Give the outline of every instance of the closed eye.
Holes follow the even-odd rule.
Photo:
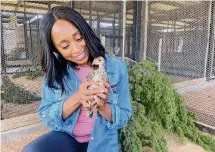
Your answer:
[[[77,40],[79,42],[83,40],[83,37],[81,37],[81,38]]]
[[[66,49],[70,46],[68,45],[64,47],[62,47],[62,49]]]

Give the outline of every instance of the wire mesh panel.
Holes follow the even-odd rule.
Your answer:
[[[114,1],[107,2],[103,1],[75,1],[73,4],[73,8],[81,14],[82,14],[94,31],[101,40],[103,45],[105,46],[107,52],[112,53],[116,55],[120,55],[121,57],[121,48],[122,50],[121,43],[122,38],[121,36],[122,31],[121,33],[122,11],[122,2]]]
[[[48,11],[48,4],[42,3],[38,3],[38,1],[1,1],[1,25],[2,23],[1,34],[2,37],[1,42],[2,46],[1,51],[2,66],[1,75],[2,80],[1,95],[2,100],[1,113],[2,119],[7,119],[13,117],[24,115],[36,112],[39,105],[41,101],[41,87],[43,78],[40,66],[39,29],[39,21],[43,14]]]
[[[147,46],[146,59],[153,61],[158,65],[158,69],[168,75],[173,83],[174,83],[184,98],[186,106],[192,111],[196,113],[201,122],[214,126],[215,122],[214,106],[214,100],[215,96],[208,90],[214,90],[214,86],[213,82],[207,84],[204,79],[198,79],[205,77],[208,70],[212,73],[214,67],[213,62],[213,52],[211,48],[214,44],[213,37],[210,36],[214,33],[210,30],[214,28],[211,22],[211,16],[214,18],[210,11],[214,9],[211,5],[211,1],[192,1],[194,2],[185,1],[181,2],[177,1],[154,1],[149,3],[148,17]],[[207,69],[209,63],[211,63],[211,69]]]
[[[206,75],[208,80],[213,79],[215,78],[215,71],[214,73],[215,65],[215,60],[214,62],[215,56],[215,33],[214,35],[215,31],[215,16],[214,18],[215,14],[215,9],[214,11],[215,2],[213,2],[215,1],[211,2],[211,13],[210,17],[211,15],[210,29],[209,42],[207,56],[207,60]]]
[[[170,74],[178,76],[194,78],[199,78],[204,77],[205,62],[205,58],[207,46],[208,24],[208,18],[209,2],[205,1],[185,2],[167,2],[158,1],[150,3],[149,12],[149,22],[148,39],[153,39],[153,41],[149,41],[147,46],[147,57],[152,59],[158,62],[158,58],[160,57],[161,71]],[[159,50],[161,51],[159,57]]]
[[[144,59],[154,62],[157,66],[158,70],[166,74],[184,98],[186,105],[191,111],[195,112],[202,122],[212,125],[215,125],[214,102],[215,97],[212,93],[214,86],[214,82],[206,82],[205,77],[212,77],[214,69],[214,41],[213,34],[214,24],[210,25],[213,22],[214,16],[211,10],[215,9],[210,1],[192,1],[194,2],[185,1],[181,2],[177,1],[128,1],[127,3],[126,16],[127,14],[126,23],[126,45],[125,56],[137,61]],[[211,74],[207,76],[206,72],[211,73]],[[129,13],[131,13],[131,17],[129,17]]]

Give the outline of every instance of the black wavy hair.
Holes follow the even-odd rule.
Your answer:
[[[89,59],[91,63],[95,57],[101,56],[105,58],[105,49],[101,43],[100,39],[99,39],[86,21],[78,12],[73,9],[69,7],[63,6],[56,6],[49,10],[43,17],[40,21],[40,33],[41,55],[41,64],[43,72],[44,72],[48,87],[49,87],[53,88],[55,83],[59,85],[61,88],[63,93],[65,88],[63,82],[63,77],[68,74],[67,69],[67,65],[69,65],[73,68],[76,68],[76,64],[63,58],[60,53],[59,54],[53,43],[51,37],[51,31],[53,26],[58,19],[63,19],[69,21],[76,26],[76,27],[80,32],[82,36],[84,36],[89,52]]]

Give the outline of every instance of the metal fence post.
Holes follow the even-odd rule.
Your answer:
[[[89,2],[89,10],[90,8],[89,13],[89,24],[92,29],[92,4],[90,0]]]
[[[142,2],[138,1],[133,1],[133,7],[134,5],[133,10],[134,13],[133,17],[134,15],[133,20],[133,38],[134,36],[133,45],[133,49],[132,47],[133,55],[133,59],[135,60],[139,60],[140,58],[140,43],[141,31],[140,33],[141,29],[141,6]]]
[[[162,40],[160,37],[159,41],[158,54],[158,71],[161,71],[161,62],[162,48]]]
[[[211,17],[212,11],[211,13],[212,9],[212,1],[209,1],[210,4],[208,10],[208,26],[207,41],[206,51],[205,58],[205,64],[204,68],[205,66],[204,71],[204,77],[207,77],[208,75],[208,67],[207,69],[208,65],[207,67],[208,62],[209,50],[209,45],[210,41],[209,43],[210,35],[211,21],[212,15]]]
[[[148,12],[148,7],[149,3],[148,5],[148,0],[145,0],[144,3],[145,8],[144,6],[145,9],[144,14],[144,24],[143,22],[144,26],[144,40],[143,44],[144,42],[143,47],[143,60],[146,60],[147,47],[147,43],[148,31],[148,16],[149,10]]]
[[[6,71],[6,64],[5,59],[4,46],[4,42],[3,35],[4,37],[3,30],[4,30],[3,27],[3,23],[2,22],[4,21],[1,20],[1,74],[4,73],[5,75]]]
[[[29,59],[29,54],[28,44],[28,40],[27,36],[28,38],[27,27],[27,20],[26,13],[26,9],[25,0],[24,3],[24,20],[23,24],[24,28],[24,32],[25,44],[26,58],[27,59]]]
[[[123,42],[122,49],[122,58],[126,57],[125,56],[125,42],[126,38],[125,40],[126,34],[126,0],[124,0],[123,3],[123,33],[122,38]]]

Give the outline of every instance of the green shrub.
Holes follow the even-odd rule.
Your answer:
[[[183,102],[182,98],[174,87],[170,82],[169,78],[165,74],[158,72],[156,66],[148,61],[142,61],[132,67],[129,71],[130,93],[131,93],[133,110],[133,115],[131,119],[127,125],[120,132],[120,141],[123,148],[125,152],[142,152],[141,147],[145,146],[149,146],[158,152],[168,152],[167,144],[164,138],[165,133],[173,133],[178,135],[183,142],[185,138],[187,138],[194,143],[198,144],[207,150],[207,151],[214,152],[215,146],[215,141],[210,137],[203,135],[194,124],[194,121],[197,120],[194,114],[188,111],[185,106]]]

